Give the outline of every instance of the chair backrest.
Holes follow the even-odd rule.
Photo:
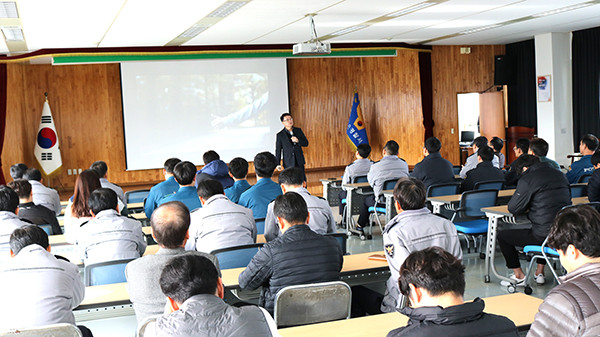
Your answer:
[[[84,266],[84,286],[91,286],[126,282],[125,272],[125,268],[128,262],[129,262],[135,259],[122,259],[119,260],[90,264]]]
[[[487,190],[476,190],[464,192],[461,197],[459,208],[461,208],[464,215],[468,217],[481,217],[485,216],[485,213],[481,211],[481,208],[487,207],[491,207],[496,206],[498,190],[494,189]]]
[[[460,188],[460,183],[456,182],[454,183],[434,184],[429,186],[427,190],[427,197],[433,197],[459,194]]]
[[[257,218],[256,217],[255,222],[257,229],[257,234],[264,234],[265,230],[265,218]]]
[[[462,168],[461,166],[453,166],[453,174],[456,175],[460,174],[460,172]]]
[[[55,324],[15,330],[3,331],[0,332],[0,336],[5,337],[11,336],[12,337],[16,336],[23,337],[37,337],[41,336],[64,337],[82,337],[81,331],[75,326],[71,324],[65,323],[58,323],[60,324]]]
[[[144,200],[148,195],[150,191],[149,189],[145,189],[141,190],[134,190],[125,192],[125,204],[132,203],[144,202]]]
[[[344,255],[348,254],[347,253],[347,234],[345,233],[329,233],[325,234],[325,235],[333,237],[337,240],[340,245],[341,248]]]
[[[215,256],[216,256],[219,262],[220,269],[228,269],[246,267],[254,256],[263,245],[263,243],[257,243],[255,244],[245,245],[215,250],[210,253]]]
[[[352,179],[351,183],[357,183],[368,182],[367,176],[365,175],[361,176],[357,176]]]
[[[396,184],[399,179],[398,178],[394,179],[386,180],[383,184],[383,190],[392,190],[394,189]]]
[[[277,327],[292,326],[322,322],[349,318],[351,309],[351,288],[344,282],[338,281],[283,287],[276,295],[274,307],[274,317]]]
[[[52,227],[50,224],[42,224],[37,226],[43,229],[47,234],[48,235],[54,235]]]
[[[585,184],[571,184],[570,187],[571,194],[571,198],[576,198],[580,197],[587,196],[587,185]]]
[[[484,181],[478,182],[474,185],[474,190],[492,189],[501,190],[503,187],[504,181],[502,180],[492,180],[488,181]]]
[[[146,318],[139,324],[138,325],[137,333],[137,337],[144,337],[146,333],[150,336],[154,336],[156,335],[155,330],[155,323],[158,317],[160,317],[163,315],[154,315],[156,316],[151,316]]]
[[[578,179],[578,183],[588,183],[592,175],[593,174],[585,174],[579,177],[581,178]]]

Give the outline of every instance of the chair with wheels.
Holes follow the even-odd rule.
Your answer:
[[[488,221],[484,212],[481,211],[481,208],[496,206],[498,190],[494,189],[478,190],[468,191],[463,193],[458,207],[451,220],[454,224],[459,235],[465,237],[467,246],[467,253],[470,253],[470,238],[473,242],[475,251],[477,251],[477,243],[476,239],[480,238],[480,246],[483,246],[482,242],[483,237],[487,235],[488,227]]]
[[[474,190],[491,189],[501,190],[503,189],[504,181],[502,180],[492,180],[488,181],[483,181],[477,182],[474,186]]]
[[[216,256],[219,262],[220,269],[228,269],[246,267],[254,256],[263,245],[263,243],[255,243],[257,244],[252,244],[232,247],[215,250],[210,253],[215,256]]]
[[[459,194],[460,190],[460,183],[456,182],[451,183],[435,184],[429,186],[427,189],[427,197],[433,197],[451,195]]]
[[[373,194],[372,188],[370,186],[359,189],[352,190],[352,201],[353,199],[351,210],[347,206],[347,199],[345,198],[340,201],[344,206],[342,214],[342,224],[345,225],[347,234],[349,236],[353,234],[363,235],[358,231],[354,230],[355,227],[353,222],[353,218],[349,217],[352,223],[345,223],[348,216],[348,211],[353,216],[359,214],[361,205],[364,204],[364,199]],[[365,176],[357,176],[352,179],[350,183],[359,183],[368,182],[366,174]]]
[[[570,186],[571,194],[571,198],[575,198],[587,196],[587,184],[583,183],[579,183],[577,184],[571,184]]]
[[[531,277],[535,270],[534,262],[535,264],[538,259],[544,259],[546,262],[552,273],[554,278],[558,284],[562,284],[561,283],[555,270],[551,265],[556,265],[556,262],[560,263],[558,252],[555,250],[546,246],[547,242],[547,237],[541,245],[528,245],[523,248],[523,252],[529,257],[531,258],[525,277],[525,285],[524,292],[529,295],[532,294],[532,289],[529,283]]]
[[[126,282],[125,271],[126,264],[135,259],[123,259],[119,260],[84,265],[84,286],[91,286],[109,284]]]
[[[150,191],[149,189],[142,189],[140,190],[134,190],[125,192],[125,199],[124,201],[127,207],[127,204],[136,203],[145,203],[145,201]],[[132,209],[130,210],[128,209],[126,214],[140,213],[144,211],[142,206],[142,208],[138,209]]]
[[[374,216],[382,233],[383,233],[383,227],[379,218],[380,213],[381,214],[385,215],[386,211],[385,207],[376,207],[379,200],[375,200],[375,205],[368,208],[369,213]],[[389,190],[393,190],[396,184],[399,179],[395,178],[396,179],[391,179],[384,182],[382,191]],[[369,220],[370,232],[369,230],[370,235],[368,236],[372,235],[372,222],[373,221]]]

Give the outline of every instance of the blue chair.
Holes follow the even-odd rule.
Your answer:
[[[477,182],[474,186],[474,190],[493,189],[498,190],[502,190],[503,188],[504,181],[502,180],[496,180],[494,181],[485,181]]]
[[[570,186],[571,194],[571,198],[575,198],[587,196],[587,184],[581,183],[582,184],[577,183],[579,184],[571,184]]]
[[[127,282],[125,275],[126,264],[135,259],[121,259],[123,260],[118,260],[99,263],[84,265],[84,286],[90,286]]]
[[[592,175],[593,174],[586,174],[582,175],[578,180],[578,183],[588,183]]]
[[[254,244],[238,246],[215,250],[210,253],[215,256],[216,256],[219,262],[220,269],[226,269],[239,268],[246,267],[258,251],[263,245],[263,242]]]
[[[427,188],[427,197],[433,197],[451,195],[459,194],[460,190],[460,183],[456,182],[452,183],[435,184],[431,185]]]
[[[386,211],[385,207],[376,207],[379,200],[375,200],[376,204],[375,205],[368,208],[369,213],[371,213],[371,215],[374,215],[382,233],[383,233],[383,227],[379,218],[380,213],[386,215]],[[396,179],[391,179],[384,182],[382,191],[383,190],[393,190],[399,178],[394,178]],[[369,221],[370,227],[370,233],[372,233],[372,221]]]
[[[453,173],[455,176],[460,174],[460,172],[462,168],[461,166],[453,166]]]
[[[45,231],[48,236],[55,234],[53,232],[52,226],[49,224],[42,224],[40,225],[36,225],[41,228]]]
[[[265,218],[258,218],[256,219],[255,220],[254,218],[257,229],[257,234],[264,234],[265,230]]]
[[[360,206],[364,203],[364,199],[368,196],[373,194],[371,187],[363,188],[359,190],[353,190],[352,193],[353,202],[352,209],[349,210],[347,206],[347,202],[346,198],[342,199],[341,202],[344,206],[342,214],[342,224],[345,224],[348,233],[350,233],[351,224],[346,224],[345,221],[347,217],[347,212],[350,211],[352,216],[360,213]],[[350,182],[353,183],[359,183],[368,182],[366,174],[363,176],[357,176],[352,178]]]
[[[330,236],[335,238],[338,242],[339,243],[341,248],[344,255],[348,255],[347,248],[347,237],[346,233],[327,233],[326,236]]]
[[[132,203],[144,202],[148,195],[150,191],[149,189],[144,189],[142,190],[134,190],[125,192],[125,204]]]
[[[557,261],[560,263],[558,252],[552,248],[546,247],[547,241],[547,237],[541,246],[535,245],[528,245],[523,248],[524,253],[531,258],[525,277],[525,285],[524,292],[528,295],[532,293],[532,289],[529,285],[529,281],[535,269],[533,264],[539,259],[545,259],[557,283],[561,285],[561,283],[555,270],[555,268],[551,267],[554,263],[554,267]]]
[[[482,241],[488,230],[488,221],[484,212],[481,211],[481,208],[496,206],[498,190],[494,189],[476,190],[464,192],[461,196],[459,206],[452,217],[451,221],[455,224],[458,234],[465,237],[467,245],[467,252],[470,253],[470,244],[469,239],[473,240],[475,251],[477,250],[477,244],[476,237]]]

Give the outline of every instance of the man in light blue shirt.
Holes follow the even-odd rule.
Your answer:
[[[255,219],[265,218],[266,216],[268,204],[278,196],[282,194],[280,186],[271,179],[274,171],[278,164],[278,159],[271,153],[266,151],[260,153],[255,156],[254,161],[255,170],[258,180],[256,184],[241,194],[238,204],[252,210]]]
[[[171,201],[179,201],[186,205],[190,211],[190,212],[202,206],[196,190],[195,184],[196,168],[194,164],[188,161],[178,163],[172,171],[176,181],[180,186],[178,190],[175,194],[163,198],[159,203],[159,205]]]
[[[179,185],[176,181],[173,175],[173,170],[176,164],[182,161],[177,158],[170,158],[165,161],[163,170],[163,174],[166,180],[152,187],[146,199],[144,206],[144,210],[146,215],[149,220],[153,212],[158,206],[164,197],[172,194],[176,193],[179,188]]]
[[[229,174],[234,180],[234,184],[230,187],[225,189],[224,192],[227,198],[234,203],[238,203],[240,198],[241,194],[247,190],[252,186],[247,182],[248,166],[248,162],[243,158],[237,157],[232,159],[228,166],[229,168]]]

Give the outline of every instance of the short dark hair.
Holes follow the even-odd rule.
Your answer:
[[[111,189],[107,188],[98,188],[91,193],[89,197],[87,202],[90,209],[95,215],[104,210],[110,210],[108,209],[116,210],[118,205],[117,196],[116,192]]]
[[[278,159],[271,153],[267,151],[257,154],[254,158],[254,163],[255,171],[257,176],[263,178],[268,178],[272,177],[274,171],[278,164]]]
[[[395,155],[397,156],[399,152],[399,146],[397,142],[393,140],[391,140],[385,143],[383,150],[384,149],[388,155]]]
[[[151,216],[150,222],[156,241],[164,247],[174,249],[182,246],[190,225],[190,212],[186,205],[179,201],[170,201],[162,204],[155,209]]]
[[[581,142],[586,145],[587,148],[592,151],[596,151],[598,147],[599,143],[599,141],[597,137],[592,134],[587,134],[582,137]]]
[[[578,205],[564,208],[557,215],[550,229],[547,242],[549,247],[566,252],[567,248],[571,244],[585,255],[592,258],[600,257],[600,214],[593,207],[586,205]]]
[[[194,164],[188,161],[183,161],[177,164],[176,164],[173,170],[173,174],[177,182],[181,185],[188,185],[192,183],[196,175],[196,168]]]
[[[103,161],[95,161],[90,167],[90,169],[94,171],[98,176],[99,178],[103,178],[106,176],[108,169],[107,164]]]
[[[20,228],[15,229],[11,235],[9,241],[10,248],[16,256],[23,248],[32,244],[37,244],[41,246],[46,250],[49,246],[49,241],[48,234],[41,228],[35,225],[27,225]]]
[[[280,117],[280,121],[283,122],[284,118],[288,116],[292,117],[291,116],[291,114],[289,113],[283,113]]]
[[[180,162],[181,162],[181,160],[177,158],[170,158],[166,160],[164,164],[164,170],[168,173],[172,174],[173,172],[174,167]]]
[[[416,287],[426,289],[431,296],[439,296],[448,293],[453,293],[460,296],[464,295],[465,288],[464,267],[460,260],[440,247],[434,246],[410,254],[403,263],[399,272],[399,287],[400,291],[403,295],[408,296],[410,291],[409,284],[413,284]]]
[[[278,180],[279,184],[291,186],[297,186],[302,185],[304,181],[303,170],[298,167],[292,167],[284,169],[279,175]]]
[[[280,217],[284,219],[292,225],[299,224],[306,224],[306,220],[308,217],[308,210],[307,205],[303,197],[298,194],[298,193],[290,191],[282,195],[280,195],[274,200],[273,213],[276,217]]]
[[[180,254],[170,259],[168,263],[163,268],[159,282],[162,292],[168,297],[179,303],[183,303],[188,299],[193,296],[201,294],[215,294],[218,282],[218,272],[215,266],[210,260],[203,256],[192,254]]]
[[[533,138],[529,143],[529,148],[533,153],[534,155],[539,157],[548,155],[547,154],[549,149],[549,145],[544,139],[540,138]]]
[[[40,171],[36,168],[31,167],[33,168],[28,168],[23,174],[23,179],[30,180],[41,181],[42,177],[42,175]]]
[[[213,150],[209,150],[203,154],[203,161],[205,165],[206,165],[215,160],[219,160],[220,158],[220,157],[217,152]]]
[[[31,192],[32,188],[31,185],[28,180],[24,179],[17,179],[13,181],[8,183],[7,186],[16,192],[19,198],[27,198],[31,196]]]
[[[224,194],[224,190],[222,184],[215,180],[211,179],[207,179],[202,181],[198,183],[197,192],[198,196],[206,200],[215,195]]]
[[[530,142],[530,140],[526,138],[519,138],[515,144],[515,146],[516,148],[521,150],[524,154],[527,154],[529,148]]]
[[[497,152],[501,151],[504,145],[504,141],[500,138],[496,136],[495,136],[491,139],[490,144],[492,148],[493,148],[495,152]]]
[[[371,148],[369,144],[359,144],[357,147],[357,151],[360,157],[364,158],[368,158],[371,152]]]
[[[246,159],[240,157],[236,157],[231,160],[228,166],[229,170],[229,171],[234,178],[239,179],[243,179],[247,176],[248,172],[249,165]]]
[[[19,198],[16,192],[7,186],[3,185],[0,185],[0,211],[6,211],[15,213],[19,204]]]
[[[418,179],[410,177],[405,177],[398,180],[393,192],[394,198],[400,205],[403,210],[415,210],[425,207],[426,193],[425,187],[422,181]]]
[[[25,164],[21,163],[19,163],[12,165],[10,168],[10,174],[13,180],[20,179],[21,179],[24,173],[28,168]]]
[[[434,137],[430,137],[425,140],[424,146],[427,151],[431,154],[432,153],[438,153],[440,150],[442,146],[441,142],[438,138]]]
[[[591,164],[595,166],[600,163],[600,151],[595,151],[591,158]]]
[[[486,145],[485,145],[481,147],[478,147],[477,155],[480,157],[481,157],[482,161],[487,161],[491,162],[493,160],[495,153],[494,155],[494,150],[490,147]]]
[[[472,145],[477,146],[475,147],[480,148],[488,145],[488,139],[484,136],[481,136],[477,137],[473,140]]]
[[[528,168],[540,162],[540,161],[539,157],[532,155],[526,154],[524,154],[515,160],[515,169],[517,173],[519,175],[523,173],[523,169]]]

